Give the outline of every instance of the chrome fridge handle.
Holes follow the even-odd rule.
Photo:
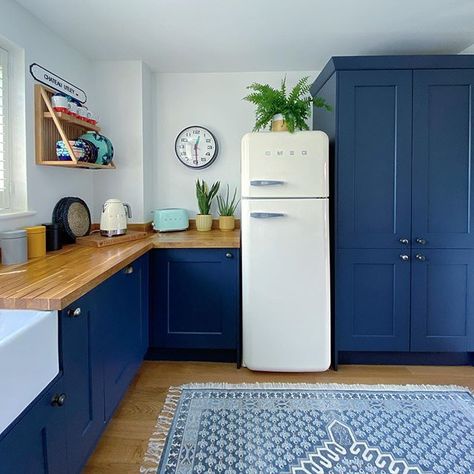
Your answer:
[[[286,215],[282,213],[261,212],[251,212],[250,215],[253,218],[265,219],[266,218],[274,218],[283,217]]]
[[[282,185],[286,183],[284,181],[276,180],[251,180],[250,183],[251,186],[256,186],[258,187],[265,186]]]

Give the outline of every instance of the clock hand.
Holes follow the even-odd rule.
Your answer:
[[[200,136],[199,135],[194,145],[195,157],[196,165],[198,162],[198,146],[200,138]]]

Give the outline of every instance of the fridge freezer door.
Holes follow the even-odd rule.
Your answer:
[[[255,133],[246,134],[242,140],[242,196],[251,198],[258,197],[325,197],[329,196],[328,181],[328,136],[322,131],[309,131],[307,132],[297,132],[292,134],[287,132]]]
[[[328,199],[259,199],[242,201],[241,229],[242,233],[242,253],[243,363],[252,370],[273,371],[324,371],[330,367],[330,283]]]

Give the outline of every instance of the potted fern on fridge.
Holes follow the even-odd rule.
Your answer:
[[[240,200],[237,197],[237,188],[235,188],[232,199],[230,199],[229,185],[227,185],[226,192],[225,196],[217,196],[218,208],[220,216],[219,219],[219,227],[221,231],[230,231],[234,230],[235,226],[235,219],[234,214]]]
[[[199,210],[200,213],[196,215],[196,227],[198,231],[210,231],[212,227],[212,215],[210,212],[212,202],[218,191],[221,183],[218,181],[213,184],[210,189],[204,180],[198,180],[196,182],[196,194]]]
[[[312,97],[310,92],[309,75],[300,79],[291,91],[287,94],[286,77],[282,79],[280,89],[276,89],[267,84],[254,83],[246,88],[253,92],[243,98],[256,106],[256,120],[254,131],[259,131],[265,128],[271,123],[271,131],[288,131],[292,133],[297,130],[308,130],[307,120],[309,119],[311,112],[313,106],[331,111],[331,107],[322,97]]]

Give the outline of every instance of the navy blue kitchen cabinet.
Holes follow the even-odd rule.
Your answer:
[[[151,272],[151,283],[150,344],[152,350],[171,350],[202,351],[214,350],[231,351],[235,361],[238,340],[240,300],[239,249],[161,249],[152,251]]]
[[[413,247],[450,248],[474,249],[474,193],[473,189],[474,175],[474,166],[472,152],[474,145],[474,69],[470,70],[430,70],[414,71],[413,106],[413,134],[416,139],[413,143],[413,187],[412,196],[413,206],[412,219]]]
[[[399,239],[406,239],[410,236],[411,180],[411,158],[412,74],[410,70],[392,71],[348,71],[341,75],[338,108],[340,129],[344,130],[338,142],[338,179],[337,248],[400,248]]]
[[[0,473],[23,473],[74,474],[80,472],[136,372],[148,347],[148,267],[149,256],[146,254],[116,273],[59,313],[59,323],[60,377],[39,396],[8,431],[0,437]]]
[[[115,409],[119,403],[133,378],[143,359],[148,346],[148,254],[147,254],[124,268],[101,285],[102,303],[108,302],[101,309],[101,317],[104,327],[102,343],[103,361],[105,409],[105,419],[110,419]]]
[[[337,253],[337,264],[336,273],[338,277],[337,290],[338,311],[344,316],[337,324],[337,333],[339,345],[347,351],[408,351],[410,347],[409,333],[410,325],[410,269],[409,256],[405,254],[406,260],[400,259],[400,252],[395,249],[340,249]]]
[[[341,352],[349,363],[353,352],[362,363],[361,353],[381,354],[380,360],[388,360],[386,353],[402,354],[405,364],[411,360],[403,354],[412,354],[413,361],[434,360],[428,353],[444,354],[465,353],[468,357],[455,360],[469,360],[469,352],[474,351],[472,298],[474,293],[472,278],[472,260],[474,255],[473,216],[474,196],[473,185],[474,171],[472,156],[474,133],[473,116],[474,56],[390,56],[386,57],[333,57],[311,87],[312,94],[324,97],[333,107],[333,113],[314,108],[312,128],[324,130],[330,137],[332,240],[333,282],[334,363]],[[366,361],[377,361],[372,354]]]
[[[65,391],[67,399],[64,408],[66,415],[66,421],[63,430],[67,440],[69,473],[75,473],[79,471],[95,445],[105,425],[104,410],[104,391],[101,354],[103,337],[102,330],[100,308],[100,286],[88,293],[60,313],[61,344]]]
[[[416,352],[463,352],[474,351],[474,310],[473,306],[474,270],[474,250],[446,249],[425,249],[412,251],[412,306],[411,349]]]
[[[5,474],[17,474],[22,473],[35,474],[39,473],[50,474],[63,474],[67,471],[65,424],[66,419],[63,404],[64,388],[63,381],[60,377],[48,387],[42,396],[32,404],[6,432],[0,436],[0,473]]]
[[[67,444],[68,472],[73,473],[79,472],[92,452],[100,436],[140,365],[148,345],[148,255],[144,255],[109,278],[60,313],[62,362],[67,400],[65,408],[66,421],[62,430],[67,430]]]

